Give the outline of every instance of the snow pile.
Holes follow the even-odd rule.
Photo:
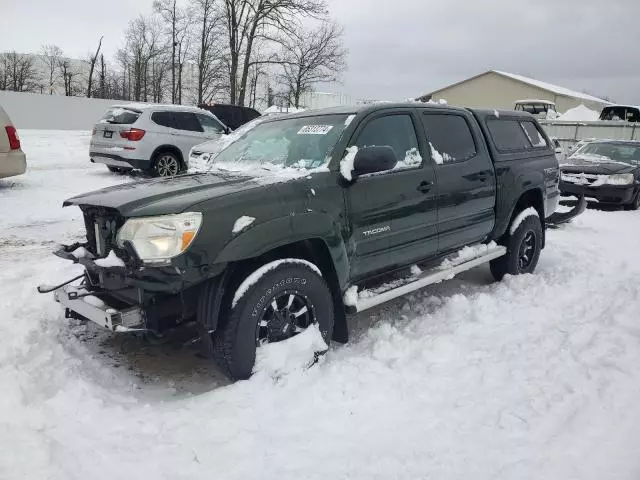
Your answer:
[[[266,344],[259,348],[256,353],[256,362],[253,373],[259,376],[267,376],[274,379],[279,379],[291,373],[306,370],[316,362],[317,354],[325,352],[328,348],[317,325],[314,324],[302,332],[282,342]]]
[[[340,171],[342,175],[346,180],[351,181],[353,180],[353,176],[354,164],[355,158],[358,151],[358,147],[354,145],[346,149],[346,154],[340,163]]]
[[[290,107],[281,107],[276,105],[272,105],[263,111],[263,115],[276,114],[290,114],[303,112],[306,110],[303,108],[297,108],[292,106]]]
[[[94,261],[96,265],[104,268],[115,267],[124,267],[125,263],[118,257],[114,250],[111,251],[106,258],[101,258]]]
[[[232,232],[234,234],[236,234],[244,230],[254,223],[256,219],[254,217],[246,216],[242,216],[236,220],[233,227]]]
[[[88,258],[92,257],[92,254],[87,250],[83,247],[79,247],[72,252],[71,253],[74,257],[78,259],[83,258]]]
[[[414,168],[419,167],[422,163],[422,158],[417,148],[412,148],[406,152],[404,159],[400,160],[393,169],[401,169]]]
[[[562,121],[595,121],[599,120],[599,112],[590,109],[583,104],[578,105],[578,106],[568,110],[563,114],[559,115],[555,120]]]
[[[539,213],[536,209],[532,207],[528,207],[522,211],[516,216],[511,225],[509,232],[512,236],[520,226],[527,218],[532,216],[539,217]]]
[[[243,281],[235,292],[232,303],[232,307],[235,307],[238,302],[251,287],[261,280],[264,275],[278,267],[284,264],[302,265],[311,269],[320,276],[322,276],[320,269],[312,263],[301,259],[290,258],[288,259],[280,259],[266,264],[256,270]]]
[[[433,161],[437,164],[443,164],[446,162],[452,161],[454,159],[447,153],[441,153],[435,148],[431,142],[429,142],[429,144]]]
[[[439,267],[441,269],[449,269],[489,253],[497,248],[497,244],[492,241],[487,244],[479,244],[471,246],[467,246],[457,252],[452,256],[444,260]]]
[[[343,301],[346,306],[353,307],[357,306],[358,298],[358,289],[357,285],[353,285],[347,289],[343,296]]]

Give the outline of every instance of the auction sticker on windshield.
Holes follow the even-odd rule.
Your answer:
[[[298,135],[325,135],[334,127],[331,125],[308,125],[303,127],[298,131]]]

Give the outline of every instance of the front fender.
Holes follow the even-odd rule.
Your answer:
[[[255,225],[240,233],[229,242],[225,246],[215,259],[214,264],[225,264],[255,258],[277,248],[305,240],[321,239],[329,251],[341,288],[347,286],[349,275],[349,262],[339,223],[329,215],[318,212],[309,212],[302,214],[293,214]]]

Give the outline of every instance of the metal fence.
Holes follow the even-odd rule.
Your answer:
[[[544,120],[540,122],[548,135],[557,138],[563,146],[569,146],[580,140],[593,138],[598,139],[633,140],[640,140],[640,123],[632,122],[602,121],[580,122],[562,121]]]

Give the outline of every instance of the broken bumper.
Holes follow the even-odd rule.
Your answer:
[[[146,324],[144,311],[137,307],[131,307],[126,309],[118,310],[109,306],[97,297],[84,289],[73,286],[66,286],[58,289],[54,294],[55,300],[65,307],[65,316],[68,318],[73,318],[90,321],[113,332],[123,332],[142,331],[146,330],[145,325]]]

